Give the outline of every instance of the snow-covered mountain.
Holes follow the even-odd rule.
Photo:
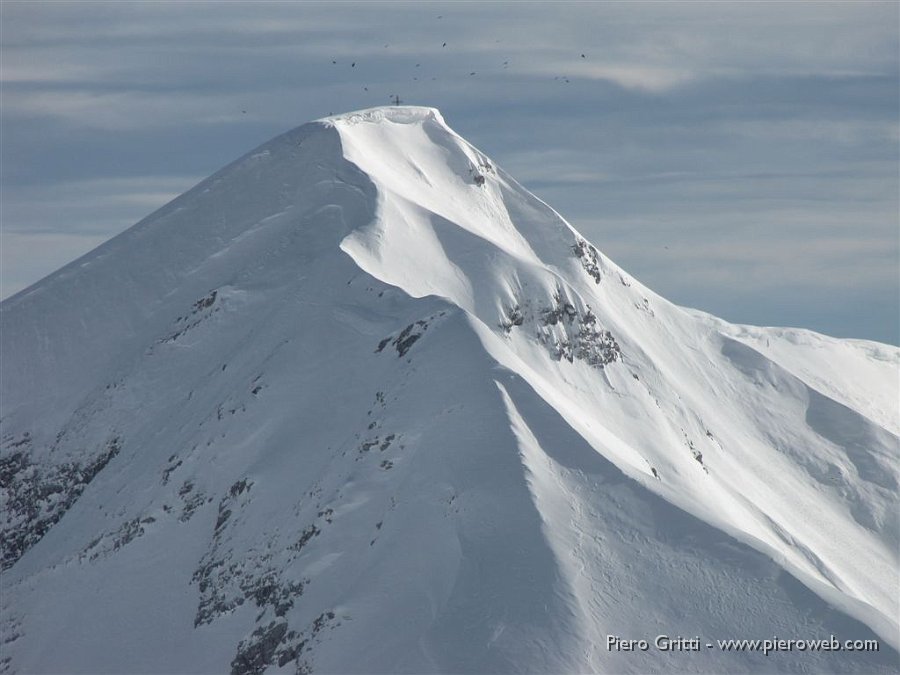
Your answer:
[[[149,673],[442,672],[894,672],[898,665],[898,368],[900,349],[872,342],[834,339],[803,330],[742,327],[667,302],[616,266],[551,209],[450,129],[435,109],[396,106],[331,117],[288,132],[248,154],[101,247],[2,304],[2,668],[7,672]],[[878,651],[726,651],[717,639],[830,639],[880,641]],[[657,635],[699,639],[698,651],[656,649]],[[617,650],[614,638],[649,641],[649,649]]]

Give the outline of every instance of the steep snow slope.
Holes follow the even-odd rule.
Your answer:
[[[892,671],[897,667],[898,495],[897,348],[798,331],[737,326],[666,302],[614,265],[551,210],[450,129],[433,108],[397,107],[351,113],[305,125],[253,151],[107,244],[3,303],[0,479],[4,495],[3,663],[9,672],[449,672]],[[880,652],[726,652],[704,644],[726,638],[828,638],[881,639]],[[658,634],[703,638],[700,652],[609,651],[607,635],[651,640]]]

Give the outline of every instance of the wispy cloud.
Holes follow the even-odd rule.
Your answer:
[[[568,59],[515,67],[514,72],[521,74],[547,76],[569,80],[580,78],[588,80],[603,80],[627,89],[655,93],[661,93],[696,80],[699,76],[699,72],[682,69],[659,67],[635,64],[599,63],[581,63],[573,59]]]
[[[104,242],[109,236],[94,234],[72,234],[56,232],[52,233],[31,234],[3,233],[0,248],[0,265],[3,269],[3,273],[0,277],[0,292],[4,298],[20,291]]]
[[[92,179],[11,188],[5,187],[1,196],[0,217],[4,226],[0,230],[0,292],[6,297],[24,288],[126,229],[142,218],[199,182],[198,178],[187,176],[149,176],[129,178]]]
[[[4,226],[0,236],[12,233],[21,235],[58,232],[63,229],[84,234],[112,236],[154,210],[164,205],[200,181],[204,177],[178,176],[141,176],[125,178],[96,178],[17,187],[4,189],[2,210]]]

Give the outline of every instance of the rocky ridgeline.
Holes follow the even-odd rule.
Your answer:
[[[32,462],[33,452],[31,436],[27,433],[18,439],[8,439],[3,448],[4,454],[0,461],[0,511],[3,517],[2,536],[3,545],[0,569],[8,569],[55,525],[80,496],[86,487],[120,451],[121,441],[117,436],[111,439],[89,459],[82,462],[71,461],[53,465]]]
[[[285,570],[307,545],[333,522],[334,510],[326,507],[318,512],[315,522],[302,529],[293,543],[283,548],[274,539],[250,553],[239,553],[232,548],[230,530],[241,517],[242,510],[250,503],[253,482],[244,478],[234,483],[220,500],[211,544],[194,573],[192,583],[198,585],[200,600],[195,618],[195,627],[208,624],[248,603],[256,607],[257,614],[253,629],[237,646],[231,665],[231,675],[259,675],[271,666],[283,667],[292,663],[296,673],[311,673],[311,652],[324,628],[334,628],[339,624],[333,611],[322,612],[310,625],[301,630],[292,629],[287,616],[309,583],[308,579],[292,580],[285,578]]]
[[[398,353],[398,358],[402,358],[424,334],[427,329],[433,324],[435,320],[446,315],[446,312],[441,312],[423,319],[415,321],[407,326],[396,335],[391,335],[381,340],[375,350],[375,353],[380,353],[386,349],[389,345],[394,347]]]
[[[264,554],[254,560],[238,559],[229,546],[228,527],[248,501],[253,482],[246,480],[240,480],[233,484],[220,501],[211,545],[193,574],[192,581],[199,586],[200,599],[194,625],[198,626],[210,623],[220,616],[231,612],[248,600],[252,600],[261,608],[271,605],[277,616],[282,616],[293,604],[292,596],[302,594],[303,583],[282,585],[273,571],[267,568],[268,561]]]
[[[574,253],[589,276],[599,285],[602,279],[602,275],[600,269],[600,261],[599,254],[596,248],[585,240],[577,237],[575,244],[571,247]]]
[[[250,636],[239,644],[237,654],[231,663],[231,675],[261,675],[269,666],[276,665],[281,668],[293,662],[295,671],[298,675],[307,675],[313,672],[312,664],[307,655],[320,640],[319,635],[325,628],[332,629],[340,625],[334,612],[328,611],[321,614],[303,631],[290,630],[286,619],[277,619],[255,629]]]
[[[559,288],[549,304],[535,303],[529,300],[515,304],[506,311],[506,316],[499,326],[507,335],[516,330],[533,330],[536,338],[548,351],[555,360],[565,360],[571,363],[577,360],[599,369],[621,359],[620,347],[612,334],[600,326],[597,318],[588,305],[583,312],[566,299]]]
[[[212,290],[209,294],[195,301],[190,309],[185,315],[177,317],[174,322],[176,328],[167,335],[156,342],[159,344],[166,344],[175,342],[181,337],[198,326],[222,308],[215,304],[219,295],[218,290]]]

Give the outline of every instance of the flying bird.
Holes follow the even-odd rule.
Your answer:
[[[442,47],[446,47],[447,45],[447,44],[445,41],[442,45]]]

